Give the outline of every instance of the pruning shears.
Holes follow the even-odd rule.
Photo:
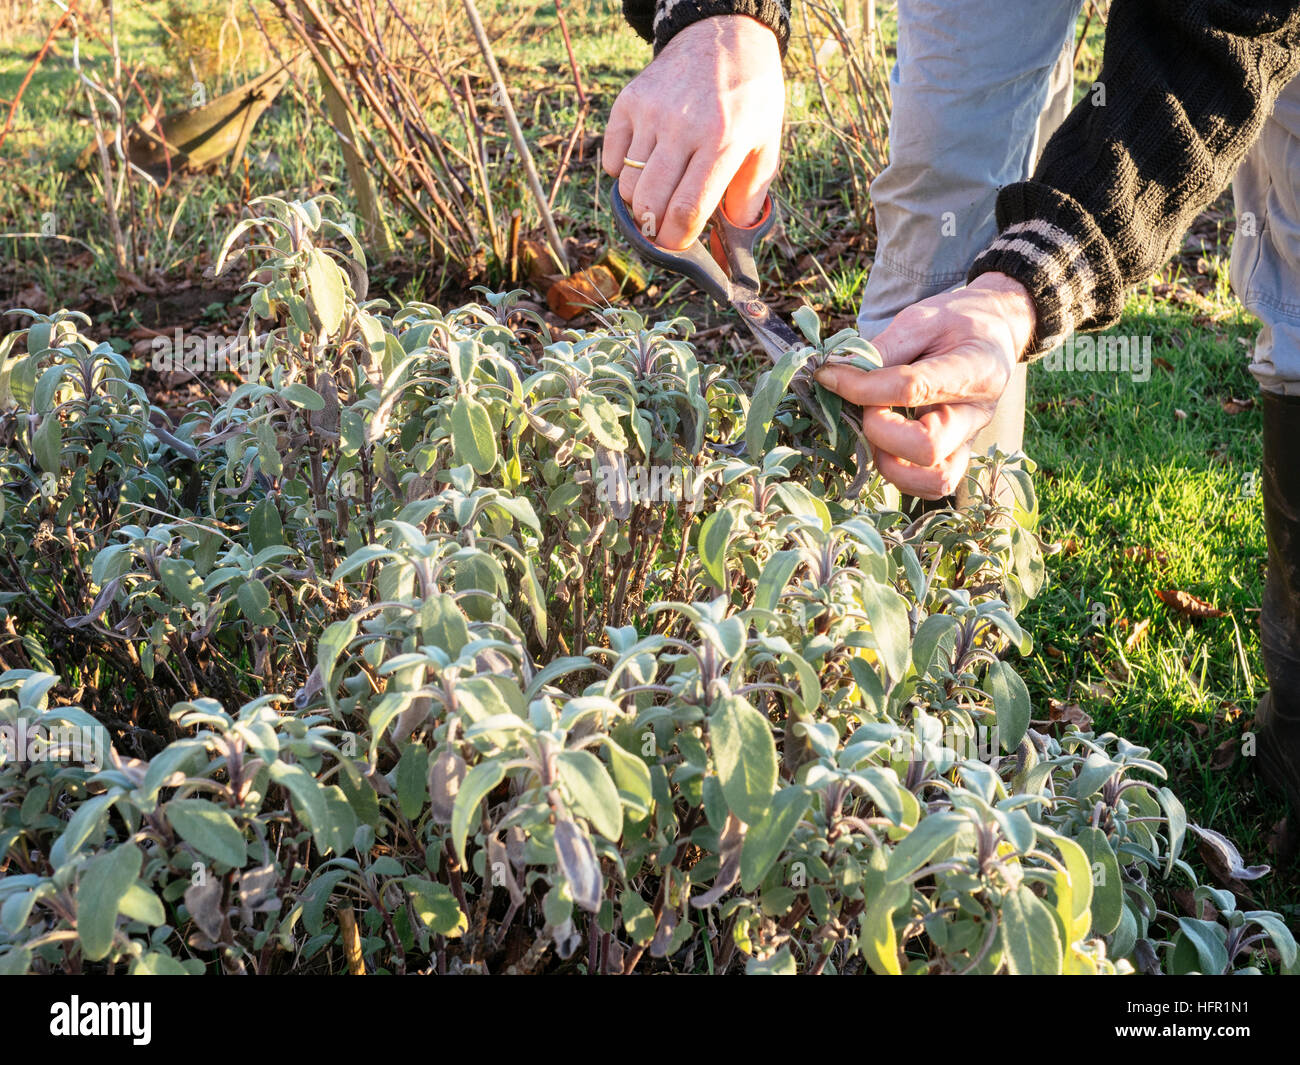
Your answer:
[[[758,221],[747,227],[736,226],[726,215],[723,204],[719,204],[711,219],[707,247],[702,237],[681,251],[666,249],[654,243],[636,224],[616,185],[611,188],[610,200],[615,224],[634,249],[646,260],[690,279],[697,287],[724,305],[731,304],[774,364],[790,350],[804,347],[807,342],[760,297],[761,286],[754,254],[757,243],[770,232],[777,218],[773,197],[768,192]],[[796,375],[789,386],[812,417],[829,430],[827,414],[813,398],[811,376],[805,372]],[[864,479],[870,466],[869,453],[861,433],[861,415],[858,407],[844,402],[840,414],[856,435],[859,479]],[[744,454],[742,444],[733,453]]]
[[[709,232],[710,248],[698,239],[686,249],[678,251],[663,248],[654,243],[637,225],[615,185],[610,192],[615,223],[624,236],[641,256],[657,265],[686,277],[721,304],[732,304],[774,363],[787,351],[804,345],[805,341],[760,298],[760,285],[754,252],[757,242],[769,233],[777,218],[772,196],[768,193],[759,221],[748,227],[735,226],[727,217],[721,203],[713,215]]]

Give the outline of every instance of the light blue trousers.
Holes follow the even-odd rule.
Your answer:
[[[898,0],[899,35],[897,61],[891,73],[890,162],[871,186],[878,231],[877,254],[865,288],[858,326],[865,337],[875,336],[906,306],[963,284],[969,266],[996,234],[995,203],[998,188],[1030,177],[1043,144],[1068,112],[1072,97],[1071,57],[1081,0]],[[1300,81],[1290,84],[1233,182],[1239,223],[1230,269],[1237,297],[1263,322],[1251,367],[1263,388],[1300,394]],[[1019,447],[1023,421],[1023,369],[1000,405],[998,419],[976,439],[977,452],[995,441],[1007,451]]]
[[[1262,326],[1254,348],[1251,369],[1263,389],[1300,396],[1300,79],[1293,80],[1282,93],[1261,134],[1232,180],[1237,221],[1230,272],[1233,289],[1245,307],[1260,319]]]

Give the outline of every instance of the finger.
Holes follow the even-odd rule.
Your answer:
[[[937,500],[955,494],[969,466],[970,458],[970,448],[963,444],[955,453],[936,466],[922,467],[909,463],[883,451],[877,450],[875,457],[876,467],[883,477],[906,494],[928,500]]]
[[[668,249],[685,249],[696,239],[722,199],[729,181],[736,173],[740,160],[738,153],[729,150],[719,154],[697,150],[692,156],[683,176],[667,204],[660,229],[659,244]]]
[[[995,408],[991,405],[968,404],[943,404],[930,409],[914,419],[888,408],[868,407],[863,410],[863,429],[869,443],[887,453],[922,467],[933,466],[968,442],[990,421]]]
[[[826,364],[814,374],[815,381],[846,399],[864,406],[889,407],[919,407],[952,402],[996,402],[1005,390],[1008,378],[1007,366],[990,353],[967,349],[922,359],[915,362],[868,371],[837,364]]]
[[[744,227],[756,224],[760,219],[770,186],[776,174],[779,155],[776,145],[770,148],[766,146],[749,154],[727,187],[724,203],[727,217],[735,225]]]
[[[630,106],[624,102],[624,97],[621,93],[616,100],[611,111],[604,136],[602,154],[602,167],[612,177],[618,177],[624,167],[623,158],[627,155],[631,144],[633,129]]]
[[[648,166],[655,149],[656,141],[654,129],[643,122],[634,130],[629,146],[625,153],[626,158],[644,163]],[[627,204],[635,203],[635,191],[643,171],[639,168],[627,165],[620,156],[618,181],[620,195]],[[645,232],[645,220],[636,217],[637,222]],[[653,238],[654,233],[646,233]]]
[[[668,206],[687,169],[689,158],[688,153],[669,142],[657,143],[644,170],[640,171],[636,182],[632,213],[643,233],[652,240],[657,240]]]
[[[888,366],[910,363],[921,356],[934,345],[940,331],[939,316],[933,309],[922,304],[917,304],[896,316],[890,321],[889,325],[870,340],[881,355],[883,365]]]

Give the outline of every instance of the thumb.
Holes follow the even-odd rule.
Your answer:
[[[895,316],[884,330],[870,340],[881,356],[883,366],[892,366],[910,363],[933,350],[942,330],[938,323],[938,315],[931,313],[920,313],[908,314],[904,311]]]
[[[728,185],[724,205],[725,214],[734,226],[747,227],[757,223],[762,213],[769,187],[775,177],[778,152],[762,147],[747,156]]]

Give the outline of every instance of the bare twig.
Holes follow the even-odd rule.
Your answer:
[[[503,78],[500,71],[474,0],[462,0],[484,60],[488,68],[514,143],[524,167],[528,185],[536,203],[553,250],[564,269],[568,269],[567,258],[538,176],[531,152],[525,139]]]
[[[51,28],[43,44],[30,66],[11,103],[5,124],[0,133],[0,146],[2,146],[7,136],[11,131],[16,112],[25,90],[35,72],[47,53],[57,34],[69,17],[69,12],[65,11],[59,17]]]

